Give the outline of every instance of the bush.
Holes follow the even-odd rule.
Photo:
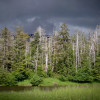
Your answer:
[[[60,75],[59,80],[63,81],[67,81],[68,80],[67,77],[63,76],[65,75]]]
[[[17,84],[17,81],[16,81],[14,76],[13,75],[9,73],[6,77],[6,79],[4,83],[4,85],[9,86],[13,86]]]
[[[28,79],[32,79],[35,74],[34,72],[31,72],[29,75]]]
[[[49,77],[53,77],[53,73],[51,67],[49,66],[47,74]]]
[[[82,83],[88,82],[92,82],[93,80],[93,78],[90,72],[89,73],[89,69],[85,68],[87,69],[81,68],[83,69],[79,69],[77,73],[76,72],[75,76],[69,76],[69,80],[72,81]]]
[[[92,71],[93,73],[94,80],[100,82],[100,51],[99,53],[96,57],[96,59],[95,66],[94,66]]]
[[[33,73],[34,74],[32,70],[33,69],[26,68],[25,71],[25,76],[24,74],[25,78],[26,79],[30,79],[31,74]]]
[[[8,74],[9,73],[5,70],[1,68],[0,69],[0,84],[4,84],[5,80],[6,82],[6,77]]]
[[[19,72],[13,72],[13,74],[15,78],[16,81],[21,81],[25,79],[25,76]]]
[[[0,69],[0,83],[1,85],[12,86],[17,84],[17,80],[16,82],[14,75],[3,69]]]
[[[82,73],[81,75],[81,73],[77,73],[74,78],[74,81],[79,82],[83,82],[81,83],[86,82],[92,82],[93,81],[93,77],[86,73]]]
[[[43,80],[41,79],[42,78],[37,75],[34,75],[32,79],[31,78],[31,83],[33,86],[37,86],[41,83],[42,83]]]
[[[56,73],[52,73],[52,77],[55,78],[59,79],[60,75]]]
[[[100,82],[100,68],[94,67],[96,68],[92,69],[93,77],[94,77],[94,81]]]
[[[38,76],[42,77],[46,77],[46,73],[43,71],[42,66],[38,66],[37,72]]]

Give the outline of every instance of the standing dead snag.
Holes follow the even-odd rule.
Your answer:
[[[45,71],[47,75],[48,65],[48,39],[49,38],[45,37]]]
[[[77,68],[79,64],[79,37],[77,32],[76,41],[76,71],[77,73]]]

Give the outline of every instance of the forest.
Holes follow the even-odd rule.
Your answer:
[[[93,31],[90,30],[87,34],[80,30],[76,30],[74,33],[70,34],[69,33],[70,30],[66,24],[62,24],[57,32],[57,30],[54,30],[52,34],[49,35],[45,33],[45,30],[41,27],[39,26],[35,32],[31,34],[25,33],[22,27],[17,26],[15,32],[11,32],[7,27],[4,27],[0,32],[0,85],[5,85],[10,86],[17,85],[17,83],[26,80],[30,80],[31,84],[36,86],[42,83],[43,79],[44,78],[48,78],[53,77],[58,79],[63,82],[68,81],[80,83],[85,83],[100,82],[100,26],[98,25],[97,25],[95,30]],[[58,83],[53,83],[56,84]]]

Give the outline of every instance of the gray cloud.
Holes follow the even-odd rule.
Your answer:
[[[14,26],[19,25],[23,26],[24,30],[27,32],[32,33],[39,25],[46,29],[46,31],[51,32],[56,27],[58,27],[59,23],[64,22],[68,24],[69,25],[75,26],[79,26],[88,28],[92,28],[94,29],[97,24],[100,24],[100,8],[99,3],[100,5],[100,0],[0,0],[0,27],[6,26],[9,27],[12,31]],[[35,18],[33,21],[32,18]]]

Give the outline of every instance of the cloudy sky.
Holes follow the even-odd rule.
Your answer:
[[[70,32],[73,32],[73,30],[80,29],[86,31],[89,29],[93,29],[94,30],[97,24],[100,24],[100,0],[0,0],[0,28],[2,28],[5,26],[9,28],[12,32],[14,30],[15,26],[23,26],[25,32],[29,33],[33,33],[36,29],[39,26],[43,27],[46,31],[48,35],[50,33],[55,29],[59,29],[58,28],[61,23],[67,23],[70,29]]]

